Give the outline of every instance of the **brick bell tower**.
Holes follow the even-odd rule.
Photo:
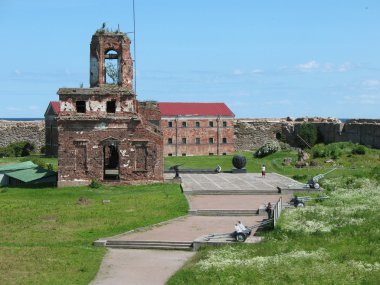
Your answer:
[[[126,34],[121,32],[110,32],[104,29],[99,29],[92,37],[90,47],[90,88],[60,88],[58,92],[60,103],[60,110],[58,118],[58,186],[88,185],[94,179],[107,183],[125,184],[155,182],[163,180],[163,138],[159,123],[161,116],[156,102],[138,102],[133,87],[133,63],[130,51],[130,40]]]
[[[121,87],[125,87],[132,90],[133,78],[133,63],[130,51],[130,44],[131,42],[129,38],[125,33],[117,32],[104,32],[100,30],[92,36],[90,47],[90,87],[100,87],[106,84],[110,84],[109,80],[115,79],[112,83]],[[108,74],[110,73],[110,68],[114,70],[113,78],[109,78]]]

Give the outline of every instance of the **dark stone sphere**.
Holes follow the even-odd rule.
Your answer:
[[[234,167],[238,169],[242,169],[244,168],[246,164],[246,160],[245,156],[239,155],[235,155],[232,160],[232,163]]]

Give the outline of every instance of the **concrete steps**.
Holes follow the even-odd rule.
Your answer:
[[[218,209],[202,209],[198,210],[190,210],[187,212],[191,215],[202,216],[255,216],[259,214],[259,210],[258,209],[248,210],[238,210]]]
[[[191,242],[169,241],[141,241],[119,240],[107,240],[106,244],[104,245],[107,247],[113,248],[136,249],[148,249],[171,250],[185,250],[192,251],[193,249],[193,243]]]
[[[195,190],[193,191],[183,191],[184,194],[189,195],[277,195],[279,194],[277,190]]]

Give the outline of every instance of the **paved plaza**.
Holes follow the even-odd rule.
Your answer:
[[[281,196],[285,202],[290,199],[290,195],[284,195],[278,194],[277,187],[286,187],[297,182],[286,177],[272,173],[267,174],[267,178],[262,178],[259,173],[241,174],[221,173],[219,174],[181,174],[183,191],[189,203],[189,210],[218,210],[222,211],[237,210],[256,210],[269,202],[276,203]],[[103,261],[98,274],[92,284],[100,285],[117,284],[165,284],[166,280],[182,266],[186,260],[192,256],[192,252],[175,251],[126,249],[110,249]],[[192,242],[198,238],[211,234],[233,233],[235,223],[239,220],[248,226],[257,225],[267,217],[258,215],[236,216],[212,216],[188,215],[158,225],[130,232],[109,238],[106,240],[119,241],[147,241]],[[173,174],[165,174],[166,178],[172,178]]]
[[[278,193],[277,187],[286,188],[290,185],[303,185],[287,177],[274,173],[267,173],[266,177],[262,178],[260,173],[250,173],[236,174],[230,173],[208,174],[191,174],[185,173],[181,174],[183,190],[186,192],[207,190],[228,191],[238,190],[257,192],[269,192]]]

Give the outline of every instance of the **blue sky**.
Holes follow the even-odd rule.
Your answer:
[[[380,118],[380,0],[349,1],[337,0],[331,1],[229,0],[135,0],[136,12],[136,36],[137,94],[139,100],[194,102],[226,102],[237,117],[272,117],[329,116],[343,118]],[[56,92],[61,87],[79,87],[82,82],[86,88],[89,84],[89,46],[92,34],[106,21],[108,27],[116,29],[118,24],[123,32],[133,32],[132,9],[132,0],[101,1],[97,0],[0,0],[0,99],[0,117],[42,117],[49,101],[58,99]]]

